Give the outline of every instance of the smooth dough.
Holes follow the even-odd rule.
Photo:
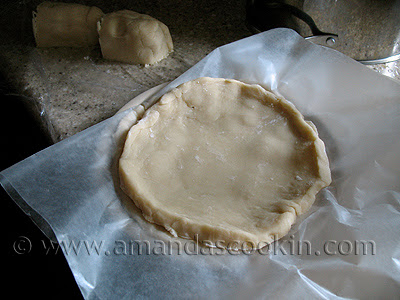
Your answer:
[[[44,2],[37,6],[36,12],[33,12],[33,29],[37,47],[83,47],[94,46],[98,44],[97,23],[104,14],[98,7],[91,7],[79,4],[55,2]]]
[[[102,54],[105,59],[134,64],[145,64],[143,65],[153,64],[168,56],[169,53],[173,51],[173,42],[168,28],[166,25],[150,16],[127,10],[122,10],[105,15],[98,25],[99,38]]]
[[[328,160],[323,142],[318,136],[315,127],[304,120],[302,115],[290,102],[267,91],[258,85],[250,85],[234,80],[206,78],[201,78],[185,83],[167,93],[145,113],[144,117],[129,130],[119,164],[121,186],[139,208],[147,220],[163,226],[175,236],[196,239],[210,245],[234,248],[244,244],[259,248],[287,234],[297,216],[307,211],[315,200],[315,195],[331,182]]]

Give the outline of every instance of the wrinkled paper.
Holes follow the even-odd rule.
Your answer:
[[[264,298],[268,297],[320,299],[397,297],[400,293],[400,135],[400,83],[371,70],[336,51],[312,44],[290,29],[274,29],[218,48],[185,73],[164,87],[138,107],[131,108],[50,147],[1,172],[1,183],[14,200],[30,215],[50,238],[54,234],[64,253],[78,285],[86,299],[125,299],[134,297],[201,298]],[[331,185],[320,192],[310,211],[299,217],[286,237],[258,251],[229,252],[223,249],[202,247],[196,241],[174,238],[161,228],[145,221],[139,212],[119,187],[117,164],[126,132],[137,120],[145,109],[152,105],[163,93],[184,82],[203,76],[231,78],[251,83],[257,83],[293,102],[306,118],[316,125],[329,157],[333,180]]]

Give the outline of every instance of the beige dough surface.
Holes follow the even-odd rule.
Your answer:
[[[99,40],[103,57],[107,59],[122,62],[136,64],[153,64],[168,56],[169,53],[173,51],[173,44],[171,35],[167,26],[153,17],[128,10],[121,10],[110,14],[106,14],[98,24]]]
[[[119,163],[121,186],[139,208],[148,221],[161,225],[175,236],[196,239],[210,245],[228,248],[236,248],[244,243],[259,248],[287,234],[297,216],[307,211],[313,203],[319,190],[331,183],[331,177],[324,145],[313,125],[305,121],[300,113],[290,102],[267,91],[258,85],[249,85],[235,80],[200,78],[185,83],[162,96],[129,131]]]
[[[56,2],[42,2],[33,14],[33,29],[37,47],[85,47],[97,45],[98,43],[97,23],[104,14],[98,7],[91,7],[80,4]]]

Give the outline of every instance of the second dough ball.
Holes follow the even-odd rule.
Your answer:
[[[98,45],[98,34],[96,28],[97,21],[103,16],[103,12],[98,7],[91,7],[79,4],[56,2],[46,2],[39,4],[33,15],[33,29],[37,47],[86,47]]]
[[[136,64],[153,64],[168,56],[169,53],[173,51],[173,45],[171,36],[168,27],[164,24],[148,15],[142,14],[127,10],[122,10],[105,15],[102,20],[98,23],[99,40],[103,57],[107,59],[122,62]]]

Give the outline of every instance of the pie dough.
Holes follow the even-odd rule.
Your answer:
[[[107,59],[122,62],[136,64],[145,64],[143,65],[153,64],[168,56],[169,53],[173,51],[173,45],[171,36],[168,28],[166,25],[150,16],[127,10],[122,10],[105,15],[98,24],[99,40],[103,57]]]
[[[129,130],[119,164],[121,187],[141,210],[146,220],[163,226],[174,236],[199,240],[208,245],[229,248],[239,248],[244,245],[259,248],[287,234],[297,216],[307,211],[315,200],[315,195],[332,181],[324,145],[312,123],[306,122],[298,110],[290,102],[267,91],[258,85],[250,85],[234,80],[203,77],[183,84],[167,93],[147,111],[141,120]]]
[[[98,7],[91,7],[79,4],[55,2],[44,2],[37,6],[37,11],[33,13],[33,30],[37,47],[83,47],[94,46],[98,44],[97,23],[104,14]]]

